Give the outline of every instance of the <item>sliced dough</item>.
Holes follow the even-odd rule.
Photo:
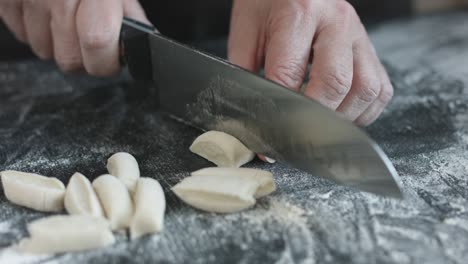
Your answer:
[[[80,173],[75,173],[70,179],[68,184],[66,190],[64,201],[65,207],[69,214],[79,214],[92,216],[99,217],[104,217],[104,213],[98,198],[89,180],[85,176]]]
[[[172,188],[172,189],[178,197],[186,203],[194,207],[208,212],[229,213],[240,211],[249,208],[255,204],[255,200],[254,195],[259,186],[259,184],[254,178],[248,179],[244,177],[221,177],[218,175],[200,175],[196,176],[191,176],[184,179]]]
[[[131,154],[123,152],[113,154],[108,160],[107,163],[107,167],[109,174],[115,176],[121,180],[125,185],[132,194],[135,189],[137,180],[140,176],[140,172],[138,164],[135,158]]]
[[[242,144],[239,140],[232,136],[223,132],[215,131],[209,131],[196,138],[190,147],[190,149],[193,153],[197,154],[221,167],[239,167],[253,159],[255,154]]]
[[[256,169],[246,168],[223,168],[213,167],[211,168],[205,168],[191,173],[192,176],[201,176],[208,175],[220,177],[236,177],[243,180],[249,180],[253,179],[258,182],[259,186],[255,193],[255,198],[259,198],[267,195],[271,193],[276,190],[276,186],[271,172]]]
[[[63,210],[64,204],[65,187],[63,183],[56,178],[42,176],[37,174],[14,171],[4,171],[0,173],[5,194],[9,201],[18,205],[45,212],[57,212]]]
[[[160,232],[163,228],[164,215],[166,206],[164,192],[159,182],[151,178],[140,178],[137,183],[136,190],[134,196],[135,212],[130,225],[130,230],[131,238],[134,239],[146,234]]]
[[[92,185],[100,201],[106,216],[109,221],[112,230],[116,230],[128,227],[133,213],[133,207],[132,200],[128,191],[124,184],[114,176],[106,174],[98,177],[93,181]]]
[[[275,162],[277,161],[273,159],[266,156],[264,156],[265,160],[266,161],[271,164],[277,163]]]
[[[29,223],[27,227],[31,237],[22,240],[19,245],[20,250],[31,253],[57,253],[90,249],[102,247],[113,244],[115,240],[113,235],[109,228],[108,222],[103,218],[81,215],[58,215],[37,220]]]

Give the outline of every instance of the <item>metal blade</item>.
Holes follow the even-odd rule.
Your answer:
[[[231,64],[219,58],[200,52],[155,33],[150,33],[148,38],[151,55],[153,80],[159,91],[160,106],[178,119],[202,129],[223,131],[238,138],[253,151],[270,157],[294,167],[299,168],[318,176],[324,177],[345,185],[356,187],[362,190],[388,196],[400,197],[399,178],[397,173],[390,161],[377,144],[362,131],[350,122],[315,101]]]

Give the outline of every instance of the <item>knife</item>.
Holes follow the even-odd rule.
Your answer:
[[[203,130],[216,130],[225,132],[237,138],[253,151],[312,174],[332,180],[343,185],[355,187],[361,190],[385,196],[401,197],[399,176],[389,159],[377,144],[355,125],[317,102],[282,86],[236,66],[222,59],[189,47],[160,34],[152,27],[124,17],[121,32],[121,47],[123,60],[134,79],[152,82],[158,94],[159,106],[173,117],[185,123]]]

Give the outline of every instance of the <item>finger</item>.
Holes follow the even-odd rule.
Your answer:
[[[311,66],[309,78],[309,82],[304,92],[305,95],[316,100],[322,104],[334,110],[339,106],[349,91],[352,83],[353,75],[353,56],[351,44],[343,39],[333,30],[323,32],[317,37],[317,41],[314,46],[314,60]]]
[[[263,49],[265,41],[264,33],[263,35],[259,25],[258,18],[251,8],[245,7],[249,2],[245,1],[235,1],[231,15],[230,32],[228,42],[228,58],[230,62],[252,72],[258,72],[261,66],[263,59]]]
[[[53,5],[51,5],[51,26],[54,58],[61,69],[66,72],[71,72],[79,70],[82,68],[82,61],[80,48],[75,23],[75,18],[79,2],[79,0],[69,0],[67,1],[55,1]]]
[[[148,19],[146,15],[144,10],[138,1],[139,0],[124,0],[124,15],[131,18],[146,24],[150,25],[152,24]]]
[[[353,77],[353,56],[352,47],[353,31],[357,16],[353,8],[346,1],[339,1],[340,5],[337,9],[324,15],[320,23],[318,32],[313,47],[313,53],[314,55],[309,76],[309,82],[304,92],[305,95],[314,99],[331,109],[336,110],[350,90]]]
[[[354,62],[353,71],[353,82],[349,93],[337,109],[337,111],[343,114],[345,118],[353,121],[359,117],[377,98],[380,92],[381,86],[380,73],[378,69],[379,62],[377,57],[370,42],[367,37],[361,38],[354,44],[353,53]]]
[[[100,76],[108,76],[117,73],[119,69],[119,36],[123,14],[123,4],[122,0],[102,0],[98,1],[92,0],[82,0],[78,9],[76,22],[83,60],[83,63],[87,72],[93,75]]]
[[[366,109],[362,115],[358,117],[355,123],[362,126],[367,126],[374,122],[380,115],[391,100],[393,96],[394,90],[390,80],[383,66],[379,62],[378,68],[381,81],[382,79],[381,85],[381,89],[379,94],[376,100]]]
[[[1,15],[3,20],[5,24],[13,33],[18,40],[24,43],[28,42],[24,26],[23,20],[23,16],[22,1],[14,0],[2,0],[1,7],[0,5],[1,11]]]
[[[259,154],[257,154],[257,157],[261,160],[265,162],[267,162],[266,157],[266,156]]]
[[[48,7],[40,1],[28,0],[24,2],[23,6],[24,18],[24,23],[26,31],[27,38],[30,45],[35,54],[42,59],[50,59],[53,55],[52,39],[50,25],[50,13]]]
[[[273,15],[267,29],[267,40],[265,64],[265,74],[267,78],[287,87],[297,91],[303,83],[307,70],[307,66],[311,51],[311,44],[315,33],[316,21],[313,16],[310,15],[311,11],[303,5],[297,3],[288,1],[290,7],[284,7],[280,5],[272,12]]]

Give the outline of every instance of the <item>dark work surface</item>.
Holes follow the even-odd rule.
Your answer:
[[[238,214],[224,215],[204,213],[183,204],[168,189],[191,171],[211,164],[189,152],[188,147],[199,132],[175,121],[156,110],[149,95],[145,94],[139,85],[129,84],[126,79],[100,80],[82,76],[64,76],[51,64],[34,61],[15,63],[0,63],[0,170],[11,169],[34,172],[59,178],[65,182],[77,170],[92,178],[105,172],[105,160],[114,152],[127,151],[135,155],[140,164],[142,175],[157,178],[166,191],[167,211],[164,232],[129,242],[123,234],[117,235],[117,243],[107,248],[79,253],[60,254],[55,256],[29,256],[18,253],[12,245],[27,235],[24,224],[45,214],[12,205],[0,193],[0,263],[148,263],[152,262],[173,263],[270,263],[275,261],[281,263],[465,263],[468,257],[468,108],[468,13],[456,13],[395,22],[375,28],[371,36],[395,84],[396,96],[386,112],[368,131],[386,151],[401,175],[405,200],[393,200],[355,191],[280,164],[271,165],[255,162],[249,165],[272,171],[279,189],[269,197],[260,199],[254,208]]]

